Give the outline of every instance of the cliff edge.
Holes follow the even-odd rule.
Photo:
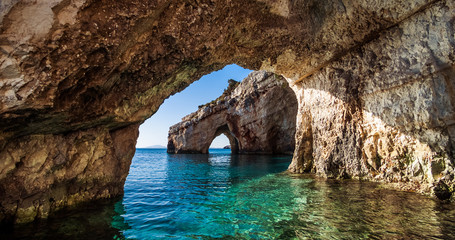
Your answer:
[[[168,139],[168,153],[208,153],[208,149],[215,137],[224,133],[229,139],[232,153],[255,153],[276,154],[283,153],[292,154],[295,143],[294,139],[297,110],[297,101],[294,93],[284,78],[275,74],[262,71],[257,71],[252,73],[239,84],[232,82],[223,95],[213,102],[199,107],[197,111],[184,117],[181,122],[170,127]]]
[[[82,202],[121,195],[131,160],[134,154],[139,125],[156,112],[166,98],[180,91],[202,76],[232,63],[254,70],[264,70],[283,76],[296,95],[298,105],[294,157],[288,171],[297,173],[312,172],[327,178],[356,178],[391,183],[398,188],[432,194],[444,199],[452,198],[455,187],[455,2],[451,0],[369,0],[347,1],[319,0],[293,1],[251,0],[188,1],[130,0],[1,0],[0,5],[0,221],[24,222],[47,216],[52,211]]]

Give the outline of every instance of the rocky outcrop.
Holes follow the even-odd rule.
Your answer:
[[[109,132],[102,128],[59,135],[38,135],[28,136],[8,143],[0,155],[1,162],[0,181],[0,203],[2,207],[0,214],[4,221],[12,219],[6,219],[15,216],[18,222],[26,222],[45,217],[52,211],[89,199],[98,199],[116,196],[123,193],[123,187],[134,152],[135,143],[138,136],[137,125]]]
[[[61,194],[85,196],[60,204],[69,205],[103,196],[121,194],[116,190],[110,190],[109,185],[121,190],[123,179],[106,178],[93,183],[99,191],[106,190],[110,194],[85,194],[85,185],[94,173],[89,170],[57,177],[46,166],[59,166],[58,162],[65,162],[64,168],[70,170],[71,166],[83,165],[95,156],[107,155],[93,162],[107,168],[114,163],[126,165],[118,170],[119,176],[126,176],[134,147],[134,138],[139,124],[154,113],[165,98],[181,90],[203,75],[231,63],[257,70],[261,69],[285,76],[297,96],[299,108],[297,118],[296,150],[290,170],[295,172],[312,171],[327,177],[352,177],[399,183],[405,187],[427,192],[437,189],[438,196],[451,196],[453,188],[454,130],[454,32],[455,2],[448,0],[393,0],[389,1],[371,0],[348,1],[338,0],[279,1],[265,0],[250,1],[232,0],[227,1],[91,0],[7,0],[0,3],[0,191],[0,219],[30,220],[34,216],[45,216],[48,211],[46,201],[51,202],[49,196],[61,186],[69,187],[79,181],[79,187]],[[70,151],[70,147],[77,146],[79,136],[91,135],[83,141],[96,143]],[[29,187],[30,181],[20,180],[25,175],[35,176],[37,186]],[[60,150],[56,156],[50,148],[54,143]],[[119,130],[125,137],[111,138]],[[41,181],[49,177],[55,181]],[[31,213],[21,215],[21,210]]]
[[[382,32],[358,48],[349,52],[293,85],[299,101],[298,133],[296,137],[297,143],[293,161],[289,169],[294,172],[313,171],[325,177],[339,177],[358,178],[389,182],[402,189],[428,192],[435,187],[440,190],[439,185],[448,185],[447,191],[454,191],[454,183],[455,109],[454,28],[453,24],[455,4],[439,2],[426,9],[422,9],[396,25]]]
[[[263,153],[267,154],[292,153],[294,149],[295,126],[297,110],[297,101],[294,93],[289,87],[287,82],[281,76],[263,71],[257,71],[252,73],[246,78],[231,92],[227,89],[218,100],[200,107],[197,111],[184,117],[181,122],[170,127],[168,139],[168,153],[207,153],[212,141],[221,134],[225,134],[229,139],[232,153]]]

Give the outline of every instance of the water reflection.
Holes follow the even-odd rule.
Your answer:
[[[295,223],[295,235],[299,237],[307,237],[325,239],[329,239],[335,236],[339,239],[394,239],[398,238],[413,239],[445,239],[447,235],[442,234],[440,230],[441,223],[437,218],[434,209],[437,203],[431,199],[414,194],[389,190],[380,188],[377,184],[354,181],[313,181],[302,188],[311,188],[316,190],[310,200],[305,202],[305,210],[294,213],[300,218]],[[307,221],[311,217],[311,222]]]
[[[125,187],[125,194],[122,200],[85,206],[77,211],[64,211],[52,216],[49,220],[0,231],[0,239],[165,239],[169,238],[180,239],[455,239],[455,204],[442,204],[432,199],[417,194],[388,190],[375,183],[352,181],[320,180],[308,175],[292,175],[283,173],[290,161],[290,156],[265,156],[220,154],[200,155],[169,155],[156,150],[143,150],[136,153]]]
[[[0,239],[35,239],[50,240],[54,239],[58,240],[65,239],[122,239],[123,235],[120,230],[129,228],[124,224],[117,225],[113,227],[111,224],[113,219],[119,219],[119,209],[115,208],[121,205],[121,199],[114,199],[106,201],[100,201],[82,205],[76,209],[70,210],[62,210],[51,215],[47,220],[43,220],[28,224],[11,226],[0,226]],[[119,222],[123,222],[123,217]]]

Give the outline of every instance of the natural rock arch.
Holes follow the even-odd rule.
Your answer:
[[[207,146],[207,153],[210,146],[214,139],[222,134],[223,134],[228,138],[230,145],[231,153],[234,154],[238,154],[239,152],[239,142],[238,140],[231,131],[228,126],[229,125],[224,125],[220,127],[219,127],[215,133],[215,135],[211,141],[209,146]]]
[[[233,153],[285,154],[292,154],[295,143],[294,137],[296,129],[297,100],[295,95],[284,78],[275,74],[263,71],[255,71],[250,74],[236,87],[232,90],[227,89],[219,98],[203,106],[200,106],[198,110],[184,117],[181,122],[170,127],[168,138],[168,153],[208,153],[208,149],[215,137],[224,132],[232,144],[236,147],[232,149]]]
[[[154,113],[166,97],[183,89],[201,76],[232,62],[254,70],[262,69],[284,75],[297,95],[299,108],[296,142],[304,138],[312,145],[311,163],[306,168],[301,146],[297,148],[291,170],[298,172],[308,169],[326,177],[349,177],[400,183],[398,187],[430,193],[437,183],[451,195],[455,139],[454,26],[455,2],[450,0],[334,1],[276,1],[268,0],[246,1],[203,1],[112,0],[36,1],[15,0],[0,2],[0,206],[0,221],[28,221],[45,216],[52,210],[80,202],[122,194],[123,186],[133,154],[139,124]]]

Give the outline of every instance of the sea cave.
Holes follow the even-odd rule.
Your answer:
[[[213,220],[203,214],[192,216],[208,219],[205,225],[214,231],[211,236],[188,231],[187,238],[221,238],[284,239],[329,238],[332,231],[347,231],[349,235],[336,235],[340,238],[429,238],[405,227],[393,233],[375,232],[373,225],[347,229],[345,219],[329,221],[327,216],[344,216],[369,208],[351,221],[367,222],[378,217],[377,212],[387,213],[400,209],[416,218],[395,218],[391,222],[415,224],[430,215],[428,232],[441,239],[449,239],[455,236],[454,226],[446,222],[455,215],[452,202],[455,189],[455,2],[448,0],[425,1],[421,0],[362,1],[330,0],[282,0],[163,1],[153,0],[45,0],[41,1],[8,0],[0,2],[0,223],[7,228],[51,218],[61,211],[78,212],[78,206],[126,196],[130,167],[141,169],[149,166],[131,165],[145,152],[135,151],[140,125],[158,111],[165,99],[181,91],[203,76],[231,64],[236,64],[268,78],[275,90],[259,91],[262,85],[245,87],[254,95],[230,102],[228,97],[202,107],[192,117],[171,127],[165,163],[157,160],[170,183],[182,183],[190,175],[180,163],[185,162],[203,177],[203,181],[194,183],[197,189],[212,186],[228,189],[237,197],[246,192],[263,189],[237,200],[247,205],[232,205],[236,198],[227,197],[223,203],[209,198],[220,193],[215,190],[203,198],[218,207],[225,206],[227,214]],[[257,209],[270,209],[267,221],[276,223],[247,231],[249,224],[265,216],[253,214],[230,219],[244,206],[255,207],[249,200],[266,204]],[[225,134],[229,139],[233,154],[215,155],[207,150],[218,134]],[[226,220],[243,222],[235,226],[244,230],[223,232],[223,225],[211,225]],[[407,203],[390,209],[374,208],[378,202],[386,203]],[[233,188],[217,185],[215,177],[233,184]],[[287,203],[297,215],[289,215],[280,207]],[[252,163],[247,175],[241,175],[243,163]],[[173,176],[167,170],[170,165],[183,171]],[[129,217],[128,207],[111,206]],[[266,124],[255,125],[249,120],[254,115]],[[331,231],[326,232],[312,225],[315,221]],[[422,209],[408,209],[412,203],[422,204]],[[224,110],[223,117],[206,114]],[[248,179],[257,177],[260,169],[264,170],[259,181]],[[316,201],[323,208],[310,211]],[[201,124],[203,131],[197,132],[195,122]],[[348,206],[353,201],[364,201],[359,205]],[[392,227],[383,222],[380,229]]]

